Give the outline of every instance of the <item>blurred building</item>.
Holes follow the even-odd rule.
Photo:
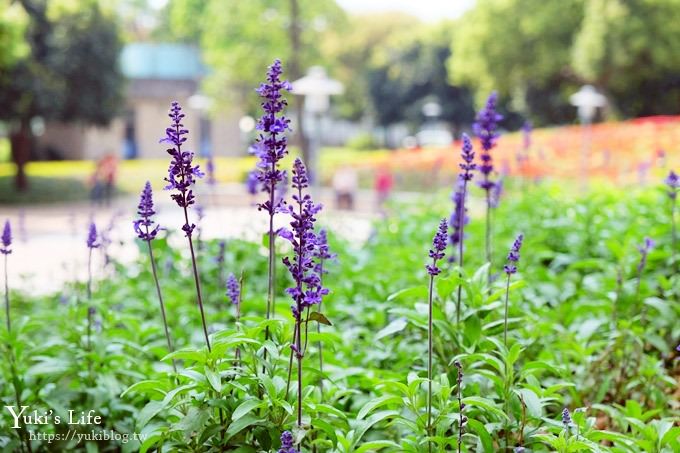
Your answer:
[[[171,101],[177,100],[182,105],[187,115],[184,124],[191,131],[188,148],[200,155],[238,155],[244,152],[245,147],[242,143],[238,123],[239,114],[233,112],[210,115],[207,109],[207,99],[199,94],[200,79],[206,74],[206,67],[202,64],[199,52],[195,47],[178,44],[132,43],[123,49],[120,62],[123,73],[127,79],[125,110],[123,115],[104,128],[60,123],[48,123],[37,141],[37,153],[39,158],[50,159],[96,159],[106,154],[113,153],[124,159],[165,157],[165,147],[158,143],[170,121],[167,115]]]

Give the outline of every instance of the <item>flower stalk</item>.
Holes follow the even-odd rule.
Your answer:
[[[447,245],[447,241],[448,227],[446,219],[441,219],[438,229],[433,238],[432,247],[429,251],[428,255],[433,261],[425,266],[429,277],[428,306],[428,368],[427,372],[428,386],[427,409],[428,452],[431,452],[432,448],[430,439],[432,436],[432,393],[433,347],[433,304],[434,282],[435,277],[442,272],[437,263],[444,258]]]
[[[204,176],[198,166],[193,166],[193,152],[182,151],[181,147],[188,139],[183,136],[189,133],[182,123],[182,119],[186,117],[177,101],[172,103],[169,115],[171,119],[171,126],[166,129],[166,136],[161,139],[159,143],[165,143],[172,146],[167,151],[172,157],[168,172],[168,177],[164,178],[168,183],[165,190],[175,190],[178,192],[171,194],[171,198],[183,209],[185,223],[182,227],[189,244],[195,286],[204,335],[208,351],[212,351],[207,328],[196,256],[192,236],[196,225],[189,221],[188,208],[195,203],[195,197],[191,188],[195,184],[195,180]]]
[[[506,284],[506,290],[504,308],[504,344],[507,349],[508,314],[509,308],[509,289],[511,276],[517,272],[517,266],[520,256],[520,251],[524,238],[523,234],[519,234],[513,243],[507,257],[507,262],[504,266],[504,271],[507,277]]]

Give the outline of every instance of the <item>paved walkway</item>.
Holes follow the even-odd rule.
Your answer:
[[[94,219],[99,231],[106,230],[112,242],[109,248],[110,255],[122,262],[132,262],[137,255],[132,224],[138,202],[138,197],[126,196],[117,198],[111,206],[106,208],[94,207],[87,203],[75,203],[29,206],[24,208],[0,206],[0,223],[7,217],[12,222],[14,238],[13,253],[9,257],[10,286],[34,293],[45,293],[58,291],[65,281],[71,281],[75,278],[82,280],[86,279],[88,251],[85,242],[89,222]],[[266,214],[257,210],[252,204],[256,201],[239,185],[220,185],[211,192],[197,193],[197,199],[205,208],[205,216],[201,224],[203,238],[243,238],[259,242],[262,235],[267,231],[268,219]],[[366,240],[370,234],[372,221],[377,217],[375,195],[369,191],[361,191],[357,197],[355,211],[341,211],[333,209],[333,192],[327,189],[320,189],[314,197],[326,207],[318,217],[320,225],[328,225],[336,234],[358,241]],[[171,201],[168,192],[156,191],[155,197],[159,223],[170,230],[178,231],[183,223],[183,212]],[[93,253],[93,269],[101,269],[101,253]],[[402,200],[416,199],[419,195],[402,193],[397,195]],[[287,219],[278,215],[277,227],[287,223]],[[176,233],[174,238],[181,247],[182,236]],[[196,222],[196,210],[192,209],[192,222]]]

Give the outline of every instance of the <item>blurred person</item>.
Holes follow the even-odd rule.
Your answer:
[[[380,213],[384,215],[384,205],[389,197],[394,185],[394,180],[388,166],[382,167],[382,166],[378,168],[375,174],[374,189],[377,194],[377,208]]]
[[[94,204],[101,205],[110,206],[115,189],[115,185],[117,174],[117,165],[118,167],[117,157],[112,153],[108,153],[97,162],[94,173],[91,178],[91,199]]]
[[[334,190],[336,198],[336,207],[339,209],[343,209],[354,210],[354,199],[358,184],[358,176],[355,170],[351,167],[346,165],[340,168],[334,175],[332,181],[332,186]]]

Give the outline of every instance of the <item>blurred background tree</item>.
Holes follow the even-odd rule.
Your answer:
[[[31,159],[32,124],[38,119],[44,121],[53,120],[69,123],[106,125],[117,115],[122,101],[123,79],[118,67],[118,58],[121,46],[116,21],[112,14],[104,12],[96,1],[77,2],[36,0],[18,0],[22,12],[14,5],[3,12],[3,20],[12,23],[12,27],[18,27],[23,23],[23,34],[13,33],[13,41],[17,38],[28,47],[16,58],[9,61],[0,74],[0,119],[8,122],[12,158],[17,165],[16,188],[23,191],[29,185],[25,175],[25,164]]]

